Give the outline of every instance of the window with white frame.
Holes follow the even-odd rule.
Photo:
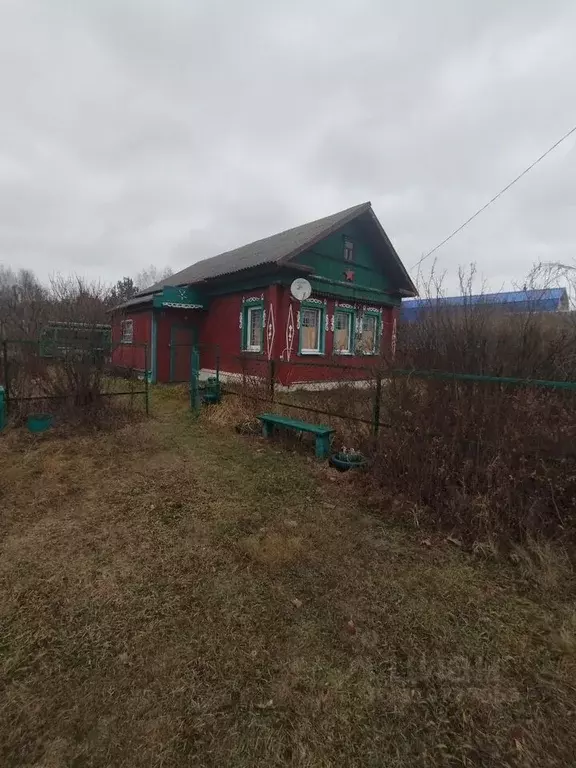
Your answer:
[[[121,344],[133,344],[133,320],[125,320],[121,322]]]
[[[358,346],[360,351],[364,354],[376,354],[378,350],[379,337],[379,319],[378,315],[365,313],[362,318],[360,337]]]
[[[245,350],[252,352],[262,352],[263,328],[263,308],[260,306],[248,307],[246,311],[246,339]]]
[[[351,354],[353,350],[353,313],[349,311],[335,311],[334,316],[334,333],[333,348],[335,354]]]
[[[305,354],[322,353],[322,310],[314,308],[304,308],[301,310],[300,333],[300,352]]]

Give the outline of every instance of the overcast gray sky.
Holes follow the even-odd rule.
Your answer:
[[[369,199],[408,268],[576,123],[576,3],[572,0],[309,0],[206,0],[0,0],[0,264],[34,268],[43,279],[53,271],[74,272],[111,281],[152,264],[180,269],[196,260]],[[576,260],[576,134],[437,254],[439,268],[447,271],[450,288],[458,265],[474,261],[492,289],[519,281],[536,260]]]

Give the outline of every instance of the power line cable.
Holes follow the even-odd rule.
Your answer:
[[[438,250],[450,240],[505,193],[509,189],[515,184],[531,170],[542,160],[571,135],[576,132],[576,125],[575,125],[521,173],[496,194],[496,195],[470,217],[461,225],[437,245],[421,257],[411,268],[412,270],[417,268],[426,259]]]

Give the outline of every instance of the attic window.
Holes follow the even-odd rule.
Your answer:
[[[344,260],[348,262],[354,262],[354,243],[350,238],[344,237]]]

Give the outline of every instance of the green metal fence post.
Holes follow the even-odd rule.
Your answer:
[[[145,410],[147,417],[149,414],[149,387],[148,364],[148,346],[146,343],[144,346],[144,370],[145,392]]]
[[[192,350],[192,366],[190,388],[190,405],[192,411],[196,412],[200,411],[199,373],[199,363],[200,359],[198,347],[194,346]]]
[[[379,431],[380,417],[382,386],[382,375],[379,369],[376,374],[376,384],[374,405],[373,414],[373,426],[374,436],[377,437]]]
[[[275,361],[272,357],[269,362],[269,382],[270,398],[271,402],[274,402],[275,396]]]

